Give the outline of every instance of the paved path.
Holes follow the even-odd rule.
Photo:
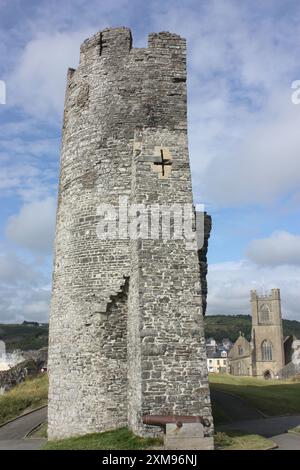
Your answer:
[[[286,416],[266,418],[262,419],[237,421],[224,425],[217,426],[217,431],[236,430],[244,431],[246,432],[261,435],[270,439],[278,444],[278,450],[300,450],[300,434],[298,435],[287,433],[288,430],[299,425],[300,425],[300,415],[295,416]]]
[[[37,450],[41,449],[44,444],[46,443],[46,439],[23,439],[21,440],[1,440],[0,443],[0,450]]]
[[[0,428],[0,450],[25,450],[40,449],[45,442],[45,439],[24,439],[26,434],[30,431],[36,426],[47,419],[47,406],[38,410],[28,414],[20,417],[13,421],[1,427]]]
[[[231,420],[231,422],[227,424],[217,426],[217,430],[239,430],[264,436],[271,439],[278,444],[278,450],[300,450],[300,435],[291,434],[286,432],[290,429],[300,425],[300,415],[292,416],[267,417],[257,410],[253,408],[244,401],[238,397],[227,393],[216,390],[211,390],[211,394],[212,400],[220,406]]]
[[[300,435],[298,436],[294,434],[289,433],[285,433],[277,436],[273,436],[272,439],[274,441],[278,444],[278,450],[300,450]]]

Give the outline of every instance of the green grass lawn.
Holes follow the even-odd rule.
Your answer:
[[[20,415],[25,412],[39,407],[47,403],[48,389],[48,378],[46,374],[44,374],[33,378],[29,378],[9,391],[0,396],[0,424],[1,424]]]
[[[209,379],[211,389],[223,391],[239,396],[254,407],[267,415],[271,416],[289,414],[296,414],[300,413],[300,382],[295,382],[272,380],[267,380],[250,377],[238,377],[230,375],[214,374],[210,374]],[[216,409],[217,422],[226,422],[226,416],[220,417],[220,410]]]
[[[100,433],[88,434],[83,436],[55,441],[48,442],[44,447],[45,450],[138,450],[161,447],[163,442],[158,438],[142,438],[135,435],[126,428],[121,428],[116,430]]]
[[[163,444],[162,440],[150,438],[146,439],[138,437],[133,434],[126,428],[116,430],[102,433],[89,434],[84,436],[56,441],[49,442],[44,446],[44,450],[139,450],[155,448],[161,448]],[[215,435],[215,445],[218,450],[263,450],[273,448],[274,442],[261,436],[237,431],[228,431],[226,432],[217,432]]]
[[[245,434],[244,432],[236,431],[229,431],[225,432],[217,432],[215,435],[215,448],[221,450],[264,450],[269,449],[275,446],[274,442],[261,436],[253,434]]]

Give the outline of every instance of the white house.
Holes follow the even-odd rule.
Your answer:
[[[228,364],[228,354],[226,350],[218,350],[215,352],[207,352],[207,364],[208,372],[211,373],[227,373],[229,365]]]

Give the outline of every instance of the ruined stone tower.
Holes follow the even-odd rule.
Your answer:
[[[150,34],[147,48],[132,48],[131,32],[128,28],[104,29],[82,44],[78,69],[69,69],[65,105],[57,218],[49,349],[49,438],[53,439],[128,426],[139,435],[150,433],[154,428],[142,423],[145,415],[201,415],[209,421],[204,433],[210,437],[213,431],[207,375],[202,310],[206,303],[206,252],[211,220],[206,215],[204,227],[204,244],[201,251],[197,249],[194,223],[192,240],[176,237],[166,240],[161,237],[132,238],[123,232],[114,237],[99,238],[96,227],[100,220],[99,205],[120,206],[120,196],[130,204],[142,204],[157,214],[161,206],[192,205],[192,191],[187,139],[186,58],[186,41],[173,33]],[[123,217],[119,211],[111,227]]]
[[[268,378],[274,377],[283,367],[285,363],[284,360],[283,336],[281,308],[280,289],[272,289],[270,294],[266,295],[258,295],[255,290],[251,290],[252,318],[252,339],[253,347],[252,370],[252,375]]]

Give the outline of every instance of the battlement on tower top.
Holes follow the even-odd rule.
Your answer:
[[[280,298],[280,289],[276,288],[273,288],[269,294],[258,295],[256,290],[251,290],[251,299],[252,301],[259,300],[266,300],[264,301],[271,300],[279,300]]]
[[[80,48],[80,63],[84,62],[84,59],[96,59],[99,57],[105,57],[109,56],[114,57],[121,57],[129,54],[132,49],[133,42],[131,30],[126,27],[118,27],[116,28],[107,28],[98,32],[83,42]],[[144,51],[154,49],[163,51],[170,49],[170,51],[175,52],[186,53],[186,40],[178,35],[170,32],[163,31],[158,33],[150,33],[148,36],[148,48],[134,48],[134,50],[140,49]]]

